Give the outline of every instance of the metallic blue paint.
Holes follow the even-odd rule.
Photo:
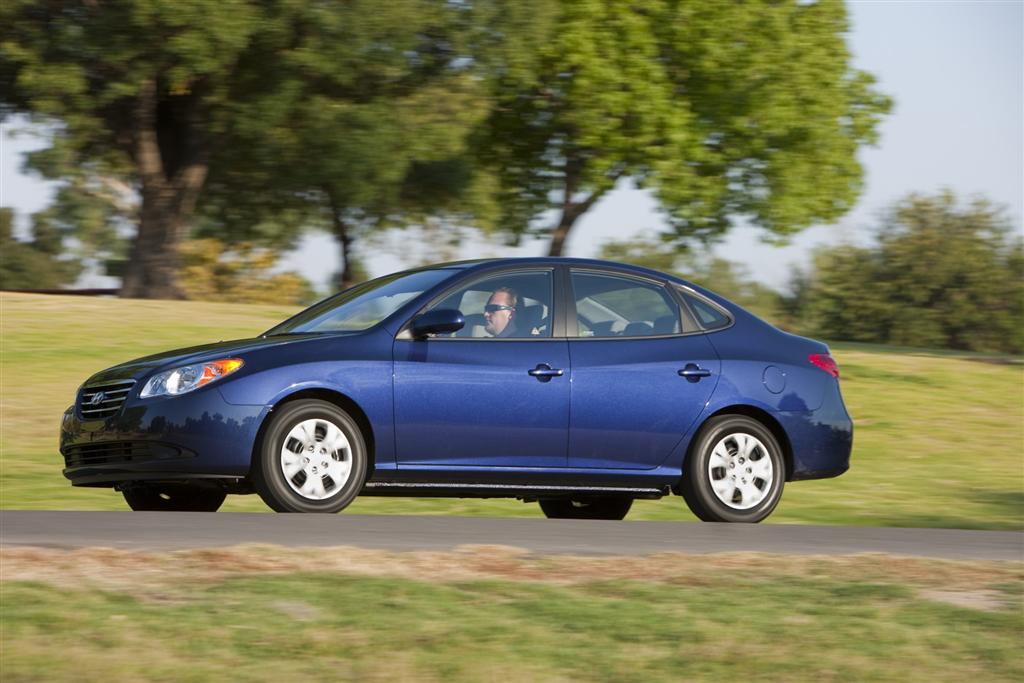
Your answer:
[[[569,444],[569,464],[574,467],[640,469],[654,468],[665,461],[702,412],[719,379],[721,364],[714,349],[703,334],[658,338],[581,339],[569,341],[572,370],[571,422]],[[678,374],[689,363],[711,371],[710,377],[689,381]]]
[[[394,393],[396,446],[399,468],[406,464],[467,465],[479,467],[566,467],[570,388],[568,344],[565,339],[484,340],[451,338],[426,341],[396,341],[394,347]],[[532,377],[527,372],[543,364],[565,373],[562,377],[542,378]]]
[[[89,482],[106,474],[119,481],[132,478],[132,473],[138,471],[179,475],[220,475],[243,476],[249,471],[252,444],[266,410],[264,406],[232,405],[225,401],[216,387],[209,387],[180,397],[147,399],[129,398],[118,415],[104,420],[83,420],[71,407],[62,422],[60,445],[62,453],[71,447],[92,445],[109,442],[172,444],[194,455],[190,457],[96,465],[84,465],[65,469],[63,474],[74,482]]]
[[[83,445],[125,442],[171,444],[193,457],[79,465],[63,471],[73,484],[110,486],[138,479],[182,479],[197,476],[247,477],[260,428],[280,403],[310,389],[359,407],[372,431],[375,481],[584,486],[663,487],[677,486],[690,444],[704,422],[715,413],[757,411],[781,433],[793,456],[789,479],[835,476],[848,468],[853,427],[842,401],[838,380],[807,362],[809,353],[828,353],[825,344],[784,333],[717,295],[685,281],[647,269],[590,260],[537,258],[483,261],[447,266],[452,276],[403,305],[389,317],[365,332],[272,336],[193,347],[139,359],[96,373],[86,384],[132,379],[137,381],[118,415],[104,420],[84,420],[73,407],[61,423],[61,451]],[[693,290],[728,311],[734,324],[718,331],[646,338],[566,339],[562,276],[556,279],[553,339],[434,339],[417,341],[402,338],[402,329],[428,302],[460,283],[523,266],[583,267],[637,275]],[[140,399],[137,394],[151,375],[181,365],[227,357],[243,358],[245,365],[232,376],[182,396]],[[526,373],[542,364],[565,371],[562,376],[540,379]],[[711,372],[706,378],[682,377],[678,371],[691,364]]]

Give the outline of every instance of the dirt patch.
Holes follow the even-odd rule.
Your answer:
[[[285,600],[273,602],[270,606],[285,615],[296,621],[315,621],[323,616],[323,611],[303,601]]]
[[[983,589],[970,591],[964,590],[931,590],[919,590],[918,595],[924,599],[943,603],[963,608],[985,611],[996,611],[1012,606],[1019,610],[1023,607],[1018,600],[1016,605],[1008,605],[1006,596],[996,591]]]
[[[658,581],[675,585],[712,586],[736,580],[758,582],[786,576],[907,584],[919,589],[925,598],[987,610],[999,594],[992,586],[1024,584],[1024,563],[940,561],[879,555],[795,557],[748,553],[701,555],[666,553],[640,557],[607,557],[533,556],[523,549],[504,546],[464,546],[452,552],[395,552],[346,547],[324,548],[284,548],[273,546],[251,545],[212,550],[207,549],[157,553],[99,548],[65,550],[23,547],[0,547],[0,581],[38,581],[61,586],[89,586],[114,590],[149,588],[153,600],[174,600],[178,589],[197,582],[217,581],[234,576],[316,572],[448,582],[492,579],[564,584],[620,580]],[[301,605],[286,605],[281,611],[303,611]]]

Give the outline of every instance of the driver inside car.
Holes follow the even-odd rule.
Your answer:
[[[516,336],[517,330],[515,319],[519,297],[515,291],[508,287],[500,287],[491,294],[484,308],[485,331],[490,337],[505,338]]]

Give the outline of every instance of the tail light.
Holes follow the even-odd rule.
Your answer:
[[[817,367],[838,379],[840,374],[837,363],[832,356],[826,353],[813,353],[808,356],[808,360]]]

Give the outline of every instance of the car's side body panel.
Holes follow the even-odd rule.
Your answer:
[[[391,337],[386,331],[379,330],[367,334],[344,336],[328,336],[275,350],[273,359],[265,357],[264,352],[256,352],[251,359],[256,367],[236,380],[222,385],[220,389],[229,403],[275,406],[301,391],[322,390],[345,396],[360,408],[372,427],[376,464],[384,467],[394,463],[394,421],[392,391],[393,362],[390,351]]]
[[[483,467],[565,467],[569,414],[569,360],[566,339],[509,339],[505,340],[437,339],[433,340],[397,340],[394,345],[394,393],[396,446],[399,470],[408,465],[455,465]],[[527,373],[542,364],[565,375],[540,379]]]
[[[835,380],[809,362],[808,354],[827,352],[823,345],[782,333],[772,328],[751,330],[748,321],[742,320],[730,328],[706,335],[723,361],[721,391],[763,402],[774,410],[804,412],[814,411],[821,405],[826,390]]]
[[[571,426],[569,441],[569,466],[582,468],[652,469],[664,462],[704,409],[720,377],[720,361],[703,333],[655,338],[617,339],[582,339],[569,341],[572,370]],[[710,376],[687,379],[678,374],[689,364],[708,370]]]

